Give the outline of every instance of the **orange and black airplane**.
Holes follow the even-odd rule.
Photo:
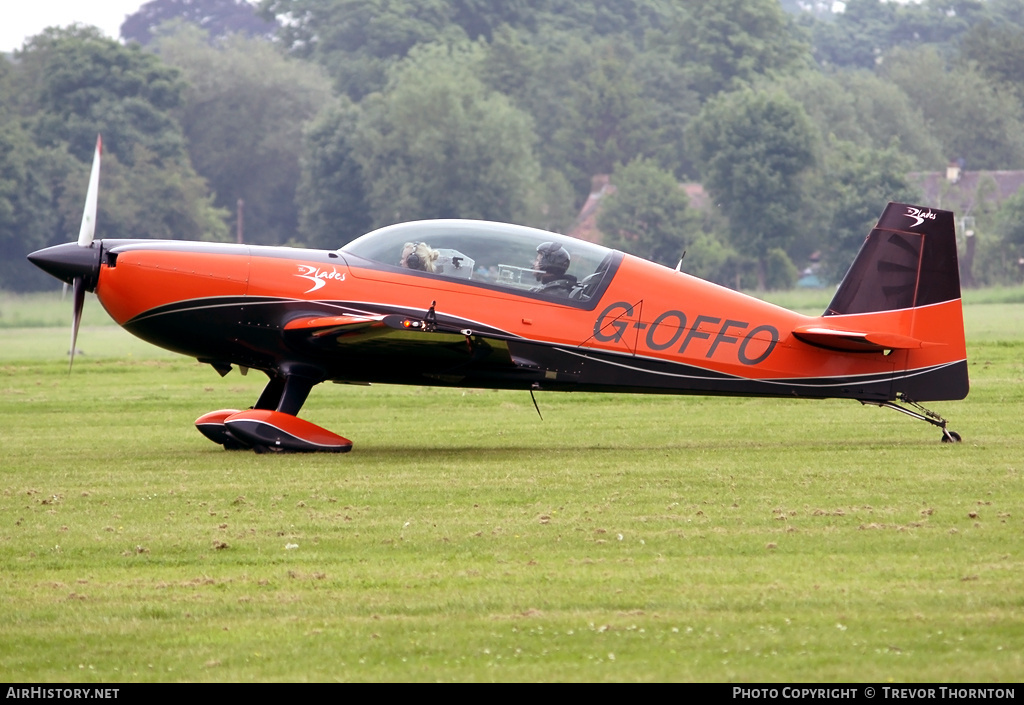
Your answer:
[[[252,409],[210,411],[195,422],[204,435],[228,449],[348,452],[352,441],[297,417],[312,387],[324,381],[536,390],[850,399],[893,409],[940,427],[947,443],[961,438],[919,402],[963,399],[969,390],[953,212],[890,202],[822,316],[805,316],[619,251],[556,234],[510,224],[462,220],[410,221],[373,231],[334,251],[198,242],[93,238],[99,144],[80,240],[31,253],[30,261],[75,288],[73,352],[85,291],[94,291],[114,321],[144,340],[209,364],[223,376],[233,368],[262,370],[270,380]]]

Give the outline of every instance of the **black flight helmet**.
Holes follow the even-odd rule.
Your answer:
[[[545,272],[546,274],[560,276],[566,272],[570,264],[570,256],[567,250],[556,242],[544,242],[536,248],[537,253],[536,268]]]

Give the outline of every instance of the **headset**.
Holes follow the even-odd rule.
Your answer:
[[[417,249],[421,242],[413,242],[403,247],[403,251],[407,248],[411,246],[412,250],[408,256],[404,257],[404,262],[406,267],[411,269],[422,270],[426,269],[424,259],[417,253]]]

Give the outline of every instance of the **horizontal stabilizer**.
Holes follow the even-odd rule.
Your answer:
[[[910,337],[889,332],[869,332],[844,330],[816,325],[800,326],[792,331],[794,336],[805,343],[833,350],[856,352],[879,352],[895,349],[919,349],[932,344]]]

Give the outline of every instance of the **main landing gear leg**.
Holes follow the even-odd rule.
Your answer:
[[[272,376],[253,409],[272,410],[294,416],[300,411],[313,386],[323,380],[312,377],[296,375],[279,375]]]
[[[247,411],[221,410],[207,414],[196,421],[196,425],[205,436],[229,449],[249,448],[258,453],[275,452],[348,452],[353,442],[296,416],[313,386],[324,380],[322,373],[318,370],[301,367],[282,367],[281,371],[270,375],[270,379],[253,408]]]
[[[904,394],[898,394],[897,400],[913,408],[907,408],[892,401],[878,402],[861,400],[862,404],[889,408],[909,416],[926,422],[940,428],[943,434],[941,439],[942,443],[959,443],[962,439],[958,433],[947,429],[947,420],[910,399]]]

